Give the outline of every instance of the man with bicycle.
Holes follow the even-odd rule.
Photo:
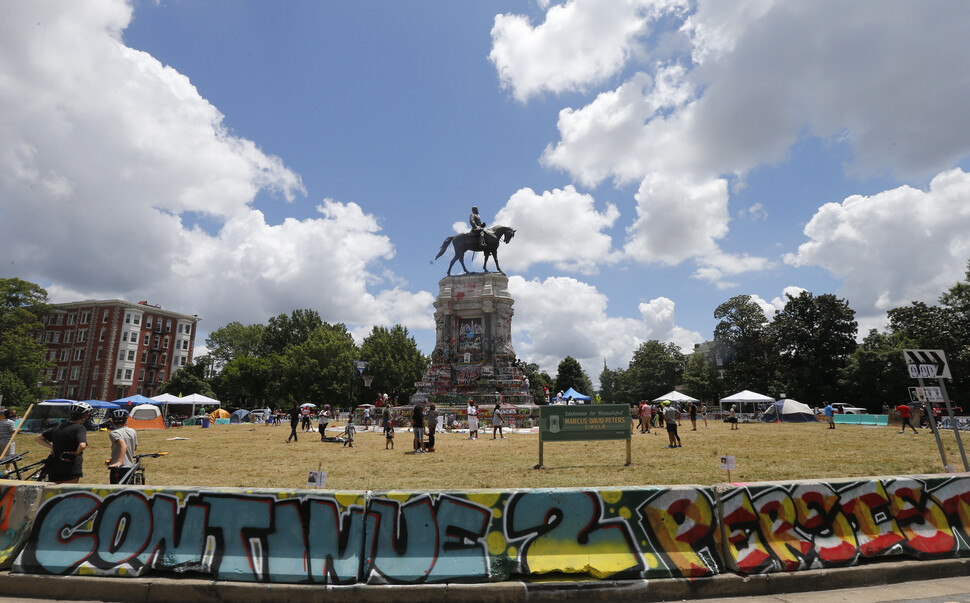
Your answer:
[[[108,466],[110,473],[110,484],[119,484],[135,464],[134,453],[137,448],[137,435],[134,429],[126,426],[129,414],[125,409],[116,409],[111,412],[111,418],[114,429],[108,433],[111,444],[111,458]]]
[[[78,483],[79,478],[83,476],[83,452],[87,446],[85,422],[88,420],[93,409],[87,402],[74,402],[70,408],[70,421],[59,423],[56,427],[47,430],[37,436],[35,442],[52,450],[51,460],[48,467],[50,480],[55,483]]]

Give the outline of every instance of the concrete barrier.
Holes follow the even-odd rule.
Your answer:
[[[149,488],[106,486],[29,486],[19,495],[11,494],[7,513],[23,520],[22,527],[5,532],[7,557],[19,552],[12,571],[31,574],[130,577],[184,573],[223,581],[339,585],[483,583],[563,575],[601,579],[701,578],[728,572],[762,574],[852,566],[866,558],[888,556],[933,559],[967,556],[970,549],[970,477],[962,475],[723,485],[625,488],[403,492]]]

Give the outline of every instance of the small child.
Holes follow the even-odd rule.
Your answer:
[[[386,439],[385,449],[394,449],[394,429],[390,421],[386,421],[384,428],[384,432]]]
[[[353,419],[354,418],[350,417],[347,424],[345,428],[345,434],[346,438],[344,444],[345,447],[349,445],[349,447],[353,447],[354,436],[356,429],[353,423]]]

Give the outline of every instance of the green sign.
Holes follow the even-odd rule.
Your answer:
[[[629,440],[631,436],[631,412],[629,406],[621,404],[605,405],[553,405],[540,407],[540,441],[619,440]]]

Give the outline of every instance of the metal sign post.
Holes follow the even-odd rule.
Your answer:
[[[952,378],[943,350],[931,350],[907,349],[902,352],[910,377],[918,379],[917,399],[926,399],[924,409],[929,408],[929,423],[936,439],[942,460],[945,468],[949,466],[945,452],[936,423],[933,409],[934,397],[945,403],[963,463],[965,471],[970,471],[966,454],[963,446],[958,424],[955,419],[943,381],[944,378]],[[924,378],[938,378],[938,388],[924,387]]]

